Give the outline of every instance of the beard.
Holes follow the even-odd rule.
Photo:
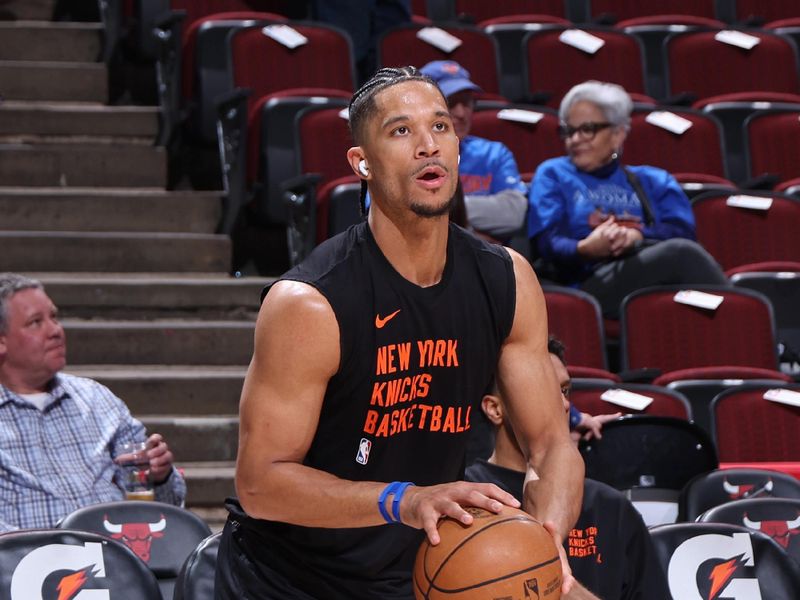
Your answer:
[[[454,193],[450,198],[438,206],[432,206],[425,204],[414,202],[411,203],[410,207],[411,211],[418,216],[425,218],[434,218],[443,216],[449,214],[457,202],[457,198]]]

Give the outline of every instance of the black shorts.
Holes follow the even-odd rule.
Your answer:
[[[324,600],[320,598],[315,598],[297,589],[280,573],[261,563],[256,564],[248,558],[248,553],[242,546],[246,543],[242,536],[241,525],[234,516],[229,516],[222,533],[217,560],[215,583],[215,600]]]

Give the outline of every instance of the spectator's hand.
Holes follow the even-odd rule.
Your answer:
[[[475,506],[498,514],[504,504],[518,509],[521,505],[515,498],[494,484],[484,483],[474,483],[460,481],[432,486],[409,487],[400,504],[400,515],[402,523],[418,529],[423,527],[431,544],[436,545],[440,540],[437,525],[440,517],[447,516],[467,525],[472,524],[473,518],[462,506]]]
[[[571,433],[574,441],[579,441],[580,439],[589,440],[593,438],[602,439],[601,431],[604,424],[610,421],[615,420],[621,416],[621,412],[611,414],[597,415],[592,416],[587,413],[581,413],[581,420]]]
[[[166,480],[172,471],[173,465],[173,455],[168,446],[160,434],[155,433],[150,435],[147,441],[148,448],[147,453],[150,469],[150,479],[155,483],[161,483]]]
[[[619,227],[620,230],[611,242],[611,255],[617,257],[625,253],[632,247],[643,239],[643,235],[639,229],[628,227]]]
[[[593,229],[591,233],[585,238],[578,242],[578,252],[582,257],[592,259],[599,259],[606,258],[612,255],[612,242],[619,234],[618,230],[622,229],[615,221],[613,217],[609,217],[608,219]]]

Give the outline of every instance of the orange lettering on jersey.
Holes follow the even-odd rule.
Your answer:
[[[446,342],[440,339],[435,341],[435,347],[432,365],[435,366],[445,367],[444,357],[446,350]]]
[[[447,367],[458,367],[459,365],[457,355],[457,340],[447,340]]]
[[[375,382],[374,385],[370,405],[384,406],[383,393],[386,386],[386,382]]]
[[[432,410],[430,426],[430,431],[436,432],[440,430],[442,425],[442,420],[443,406],[435,405]]]
[[[378,412],[374,410],[368,410],[367,413],[365,424],[363,429],[365,433],[370,434],[374,434],[377,422],[378,416]]]
[[[399,361],[399,368],[401,371],[405,371],[409,369],[411,350],[411,342],[404,342],[406,343],[397,344],[397,349]]]

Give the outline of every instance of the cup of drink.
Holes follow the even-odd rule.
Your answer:
[[[149,476],[149,460],[146,453],[148,448],[146,442],[128,442],[119,446],[115,461],[119,467],[120,486],[125,492],[127,500],[145,500],[150,501],[155,500],[153,486]]]

